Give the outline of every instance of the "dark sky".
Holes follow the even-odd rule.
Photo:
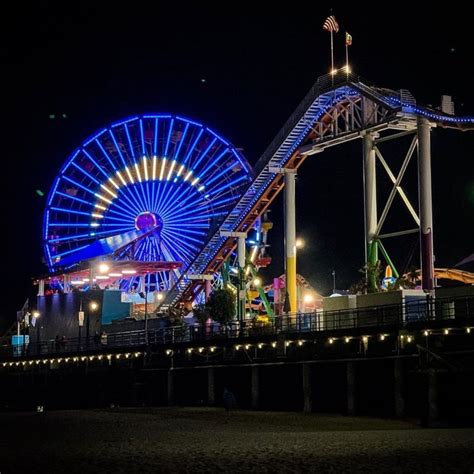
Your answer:
[[[42,212],[46,197],[37,196],[36,188],[47,193],[55,174],[68,155],[97,129],[126,116],[147,112],[171,112],[194,118],[215,129],[243,151],[250,163],[254,163],[318,76],[329,71],[329,34],[320,27],[330,11],[318,3],[279,7],[275,2],[261,14],[236,2],[220,4],[219,10],[205,2],[173,2],[124,2],[37,2],[33,7],[21,4],[2,13],[1,25],[3,172],[2,200],[6,214],[2,231],[7,235],[4,251],[6,281],[3,287],[10,289],[1,299],[3,321],[11,319],[27,293],[31,276],[43,272],[41,241]],[[472,37],[470,15],[461,8],[429,6],[425,12],[414,10],[410,3],[397,2],[396,8],[360,8],[358,2],[336,8],[334,12],[342,28],[352,33],[351,61],[356,72],[382,87],[409,89],[420,103],[439,105],[441,94],[452,94],[458,115],[474,114],[472,91]],[[363,264],[363,229],[361,143],[357,142],[311,157],[302,168],[298,182],[298,233],[307,240],[307,248],[299,254],[300,272],[324,294],[331,289],[331,269],[336,269],[338,287],[346,288],[359,277],[358,270]],[[451,266],[473,251],[474,168],[473,159],[474,132],[433,131],[433,180],[436,265]],[[268,274],[276,274],[282,271],[282,225],[269,236],[275,265]],[[392,249],[402,270],[412,249],[417,256],[416,237],[397,244]],[[336,36],[337,63],[343,63],[343,32]],[[402,207],[395,209],[395,223],[386,231],[409,227],[401,222]],[[273,206],[272,219],[281,224],[281,197]],[[390,148],[386,154],[395,158],[405,151]],[[416,187],[406,191],[416,203]],[[50,120],[50,114],[67,117]]]

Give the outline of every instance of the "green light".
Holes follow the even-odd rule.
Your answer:
[[[39,189],[36,190],[37,195],[38,195],[42,197],[44,196],[44,193]]]

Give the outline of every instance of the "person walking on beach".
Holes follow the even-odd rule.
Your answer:
[[[224,388],[223,397],[223,403],[227,414],[229,414],[230,410],[236,407],[236,399],[234,395],[231,391],[226,388]]]

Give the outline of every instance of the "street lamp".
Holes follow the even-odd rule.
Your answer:
[[[92,300],[89,304],[89,310],[87,315],[86,330],[86,347],[90,346],[89,345],[90,333],[90,313],[95,311],[97,310],[99,306],[97,302],[93,301]]]
[[[36,336],[37,342],[37,353],[39,354],[41,353],[40,346],[40,324],[39,320],[40,316],[40,312],[36,310],[32,313],[33,318],[35,318],[35,325],[37,328],[37,338]]]

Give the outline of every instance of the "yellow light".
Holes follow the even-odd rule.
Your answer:
[[[89,308],[90,306],[90,310],[94,311],[98,309],[98,303],[93,301],[92,303],[91,301]]]
[[[412,336],[407,336],[407,341],[409,344],[412,340]]]
[[[250,261],[253,263],[257,254],[258,248],[258,246],[254,246],[252,250],[251,256],[250,257]]]
[[[332,69],[330,72],[331,75],[335,75],[337,73],[337,69]]]
[[[100,273],[104,274],[108,272],[110,268],[106,263],[101,263],[98,268]]]
[[[130,353],[126,353],[125,356],[127,358],[131,357],[130,356]]]
[[[167,349],[166,351],[166,355],[171,355],[172,354],[172,350],[171,349]]]
[[[263,345],[263,343],[259,343],[258,346],[259,349],[262,349]]]
[[[120,359],[121,355],[122,354],[116,354],[116,359]]]
[[[380,337],[380,340],[383,341],[385,340],[385,335],[382,334]]]
[[[198,349],[199,353],[202,353],[204,349],[205,348],[201,347]]]
[[[250,344],[246,344],[245,347],[246,351],[247,350],[251,347]]]
[[[469,327],[466,328],[466,333],[470,334],[471,332],[471,328]]]
[[[157,299],[158,301],[162,301],[164,299],[164,295],[162,293],[158,293],[157,295]]]
[[[333,344],[334,340],[333,338],[329,338],[329,344]]]
[[[253,281],[254,286],[258,287],[262,284],[262,280],[258,277],[256,277]]]
[[[272,342],[272,344],[271,344],[273,348],[275,348],[277,344],[276,342]]]
[[[448,335],[449,333],[449,329],[445,329],[444,332],[445,335]]]
[[[143,165],[145,177],[145,180],[148,181],[148,166],[147,157],[145,156],[143,156]]]
[[[349,73],[351,72],[351,70],[349,66],[347,65],[344,67],[346,72]]]
[[[304,303],[310,303],[314,301],[314,299],[313,295],[312,295],[308,293],[306,293],[303,298]]]
[[[121,271],[123,272],[121,273],[126,274],[136,274],[136,270],[130,269],[125,269]]]
[[[124,185],[128,184],[126,182],[118,170],[117,171],[116,173],[117,175],[121,181],[123,185]]]
[[[350,339],[349,337],[345,337],[345,342],[348,343],[349,343]]]
[[[299,340],[298,342],[298,346],[302,346],[304,343],[304,341],[303,340]]]
[[[239,350],[241,346],[240,345],[236,345],[235,348],[237,350]]]
[[[210,352],[214,352],[216,349],[216,347],[212,346],[214,347],[210,347]]]
[[[364,343],[367,343],[368,341],[368,337],[367,336],[363,336],[363,338],[362,338]]]
[[[112,191],[108,189],[105,185],[101,184],[100,183],[100,187],[110,194],[112,197],[116,198],[118,197],[117,194],[116,194]]]
[[[138,352],[137,353],[136,351],[135,356],[137,359],[140,355],[140,353]]]
[[[116,272],[112,272],[111,274],[110,272],[108,276],[111,277],[121,277],[122,275],[122,273]]]
[[[298,248],[303,248],[305,245],[305,241],[301,238],[297,238],[295,244],[297,249]]]
[[[191,354],[193,350],[192,348],[188,348],[187,350],[188,354]]]
[[[290,346],[291,342],[292,341],[286,341],[285,346],[286,344],[286,347]]]
[[[94,356],[90,356],[89,359],[91,361],[95,360],[94,359]]]
[[[116,189],[119,189],[119,187],[113,179],[114,178],[110,177],[109,180]]]
[[[429,331],[427,330],[425,330],[423,334],[425,335],[423,336],[429,336]]]
[[[32,313],[33,317],[38,318],[40,317],[40,315],[39,311],[35,311]]]
[[[142,182],[142,180],[139,168],[138,163],[135,163],[135,167],[136,173],[138,177],[139,182]]]
[[[157,158],[155,154],[153,157],[153,162],[152,175],[152,179],[155,180],[156,180],[156,166]]]

